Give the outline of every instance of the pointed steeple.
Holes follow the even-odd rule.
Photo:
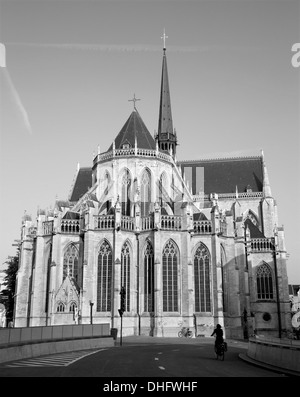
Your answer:
[[[175,133],[174,133],[172,116],[170,95],[168,73],[167,64],[166,49],[165,40],[167,37],[164,30],[164,34],[162,37],[164,41],[162,71],[161,84],[160,99],[159,114],[158,133],[156,138],[160,149],[170,152],[171,148],[174,156],[176,153],[177,138]]]

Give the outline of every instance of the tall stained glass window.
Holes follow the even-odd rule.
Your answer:
[[[112,250],[110,244],[105,240],[100,247],[98,258],[98,263],[97,286],[97,311],[104,312],[111,311],[112,277]]]
[[[154,257],[152,244],[148,240],[144,252],[144,312],[154,312]]]
[[[67,248],[64,254],[63,267],[63,280],[68,276],[76,281],[78,280],[78,258],[79,254],[78,253],[78,249],[72,244],[70,244]]]
[[[163,276],[163,312],[174,312],[178,311],[178,256],[179,256],[177,247],[173,241],[169,240],[165,246],[163,250],[162,258]]]
[[[273,286],[272,273],[270,267],[265,263],[264,263],[258,267],[256,275],[257,287],[257,298],[260,300],[272,300],[273,298]]]
[[[195,312],[211,312],[211,305],[210,282],[210,266],[209,253],[207,249],[204,244],[200,243],[196,250],[194,257],[194,272],[195,294]]]

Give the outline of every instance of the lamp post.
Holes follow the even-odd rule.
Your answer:
[[[90,307],[90,324],[93,324],[92,309],[94,304],[91,300],[89,301]]]
[[[123,318],[123,314],[126,308],[125,299],[126,294],[125,287],[123,286],[121,287],[120,296],[120,309],[118,310],[121,318],[121,325],[120,340],[120,344],[122,347],[122,327],[123,323],[122,318]]]

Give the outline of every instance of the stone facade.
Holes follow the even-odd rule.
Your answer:
[[[254,158],[221,159],[199,163],[199,175],[205,175],[201,182],[189,179],[185,172],[185,163],[176,160],[177,136],[175,132],[164,131],[159,130],[155,140],[151,137],[135,108],[110,148],[101,154],[100,147],[89,170],[79,167],[67,201],[57,200],[52,211],[39,211],[35,221],[25,216],[22,222],[20,265],[17,276],[17,293],[14,326],[19,327],[71,324],[110,323],[111,327],[121,329],[120,296],[121,287],[125,288],[125,310],[122,317],[122,335],[176,336],[182,326],[190,327],[197,336],[209,336],[217,323],[221,324],[227,338],[247,338],[254,333],[274,335],[291,329],[284,231],[278,225],[276,202],[272,196],[263,154]],[[162,84],[161,101],[160,119],[164,120],[164,106],[169,103],[169,84]],[[252,189],[249,185],[252,165],[256,167],[257,188]],[[220,175],[221,167],[234,167],[230,173]],[[162,79],[167,79],[165,48]],[[240,192],[231,190],[233,185],[245,187]]]

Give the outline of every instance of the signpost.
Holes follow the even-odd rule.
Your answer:
[[[121,287],[120,296],[120,309],[118,309],[121,319],[121,324],[120,341],[120,346],[122,346],[122,320],[123,314],[125,311],[125,298],[126,294],[125,287],[123,286]]]

